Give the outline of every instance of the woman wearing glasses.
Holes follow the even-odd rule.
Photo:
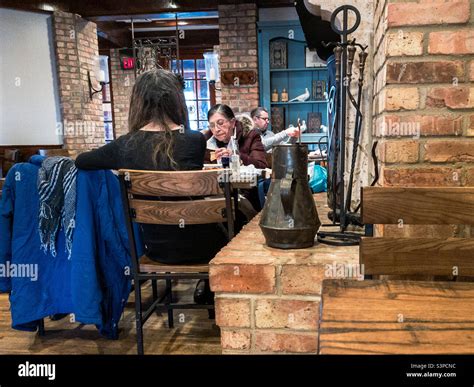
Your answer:
[[[233,135],[237,143],[240,157],[244,166],[252,164],[257,168],[262,169],[267,167],[265,152],[259,133],[252,131],[252,125],[243,121],[237,120],[232,110],[229,106],[222,104],[218,104],[211,108],[208,113],[209,127],[211,131],[208,135],[207,148],[215,151],[215,159],[220,159],[223,157],[230,157],[232,153],[232,149],[228,146]],[[208,162],[212,160],[208,156]]]

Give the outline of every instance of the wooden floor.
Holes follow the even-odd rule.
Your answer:
[[[119,325],[121,329],[119,340],[108,340],[101,337],[95,326],[70,323],[69,316],[59,321],[51,321],[49,318],[45,319],[46,336],[40,337],[35,333],[18,331],[11,328],[8,295],[0,293],[0,354],[136,354],[136,349],[134,315],[134,298],[131,294],[122,319]],[[215,324],[215,320],[209,320],[207,310],[176,310],[174,315],[175,326],[172,330],[167,327],[167,313],[153,314],[144,326],[145,348],[145,354],[221,354],[219,329]],[[176,296],[182,302],[191,301],[196,281],[184,280],[172,288],[176,290]],[[144,285],[144,299],[151,298],[150,286]],[[159,288],[160,292],[164,290]]]

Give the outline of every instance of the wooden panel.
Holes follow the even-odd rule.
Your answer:
[[[132,199],[129,206],[135,211],[136,215],[135,221],[139,223],[155,224],[172,225],[201,224],[225,222],[226,218],[222,216],[222,210],[226,208],[225,198],[213,198],[215,199],[201,200],[177,201],[156,201]]]
[[[5,149],[12,148],[14,148],[19,149],[20,153],[20,157],[19,162],[27,162],[31,156],[37,154],[39,149],[61,149],[62,145],[11,145],[9,146],[0,146],[0,155],[4,154]]]
[[[324,280],[323,284],[322,311],[319,347],[322,354],[474,354],[474,283],[444,282],[378,281],[358,281]]]
[[[140,259],[140,268],[142,272],[153,273],[208,273],[209,271],[209,264],[187,265],[167,265],[153,261],[148,256],[142,256]]]
[[[362,238],[360,246],[360,263],[364,265],[364,274],[369,275],[447,275],[453,275],[453,268],[457,267],[459,276],[474,276],[474,238],[450,238],[446,239],[426,238]]]
[[[369,224],[405,224],[465,224],[474,225],[474,188],[402,188],[380,187],[363,187],[362,192],[362,223]]]
[[[175,171],[171,172],[155,171],[142,171],[120,170],[119,173],[129,177],[131,184],[130,193],[138,195],[155,196],[205,196],[222,194],[218,179],[223,170]]]

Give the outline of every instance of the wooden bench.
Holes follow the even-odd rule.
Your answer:
[[[323,280],[322,311],[320,323],[320,353],[474,353],[474,282],[375,281],[368,279],[379,275],[409,278],[442,276],[470,281],[474,280],[474,238],[384,237],[367,237],[362,239],[360,246],[360,269],[365,275],[365,282]],[[362,220],[366,226],[376,224],[421,225],[474,225],[474,188],[391,188],[367,187],[362,189]]]
[[[323,285],[322,304],[323,314],[320,326],[319,353],[324,354],[474,354],[474,287],[471,283],[457,282],[389,281],[371,280],[361,281],[347,280],[324,280]]]

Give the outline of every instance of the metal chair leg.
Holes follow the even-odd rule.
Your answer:
[[[166,304],[168,304],[172,303],[172,284],[171,279],[166,279],[166,286],[167,300]],[[168,324],[169,328],[173,328],[174,324],[173,309],[167,307],[168,317]]]
[[[212,309],[208,309],[208,318],[211,319],[215,319],[215,310],[213,307]]]
[[[39,320],[38,331],[39,336],[44,336],[45,334],[44,319],[40,319],[42,320]]]
[[[153,301],[154,301],[158,298],[157,281],[158,280],[151,280],[152,286]]]
[[[135,301],[136,329],[137,351],[137,355],[144,355],[143,332],[142,314],[141,293],[141,286],[135,286]],[[139,284],[139,281],[135,277],[135,284]]]

